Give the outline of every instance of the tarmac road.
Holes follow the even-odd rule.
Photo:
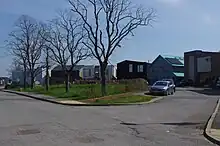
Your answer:
[[[208,146],[214,145],[207,140],[206,140],[202,134],[204,126],[212,112],[216,104],[217,96],[206,95],[190,91],[188,89],[180,88],[175,94],[155,103],[145,105],[129,106],[95,107],[72,107],[53,104],[32,99],[8,93],[0,92],[0,146]]]

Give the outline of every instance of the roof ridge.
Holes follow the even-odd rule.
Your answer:
[[[167,55],[161,55],[166,61],[172,65],[178,65],[180,64],[175,64],[175,63],[170,61],[170,59],[174,59],[178,60],[181,64],[180,66],[184,65],[184,57],[177,56]]]
[[[185,58],[181,56],[169,55],[161,55],[162,57],[167,58],[179,58],[183,59]]]

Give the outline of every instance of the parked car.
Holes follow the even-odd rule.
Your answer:
[[[172,83],[169,81],[158,81],[156,82],[151,86],[150,91],[151,94],[158,94],[169,95],[174,93],[174,89]]]
[[[176,89],[176,86],[173,80],[174,79],[164,79],[161,81],[166,81],[171,82],[171,85],[175,93]]]

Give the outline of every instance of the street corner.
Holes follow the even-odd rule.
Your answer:
[[[215,144],[220,145],[220,108],[219,110],[220,103],[220,99],[218,99],[216,106],[215,105],[214,111],[210,117],[208,121],[204,130],[204,136],[209,140]]]

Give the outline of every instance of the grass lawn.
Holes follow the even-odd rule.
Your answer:
[[[33,89],[28,88],[25,90],[20,90],[26,92],[31,92],[41,94],[43,94],[55,97],[62,99],[75,100],[83,100],[93,98],[101,97],[101,88],[99,84],[83,84],[81,85],[71,85],[69,93],[66,93],[65,90],[65,86],[63,85],[56,85],[50,86],[49,91],[47,91],[41,86],[37,86]],[[108,84],[107,87],[107,95],[113,95],[128,92],[127,90],[126,92],[126,85],[124,84]],[[19,90],[21,89],[16,89]]]
[[[132,103],[145,102],[149,101],[155,97],[151,96],[137,95],[131,95],[133,94],[127,95],[126,94],[123,96],[111,96],[113,97],[109,98],[110,97],[104,98],[105,97],[97,99],[90,101],[92,100],[88,100],[89,103],[106,104],[115,104],[119,103],[117,104],[122,103]],[[84,102],[86,102],[85,100]]]

